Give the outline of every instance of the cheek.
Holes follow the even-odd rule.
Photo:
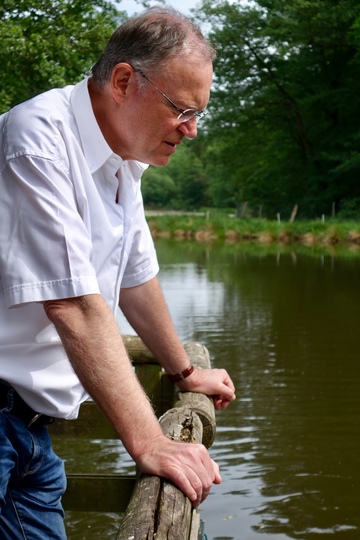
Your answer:
[[[154,143],[159,137],[159,129],[156,128],[156,120],[147,116],[138,122],[137,129],[134,133],[135,139],[143,140],[147,140],[150,145],[152,139]]]

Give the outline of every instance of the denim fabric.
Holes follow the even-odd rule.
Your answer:
[[[66,481],[63,462],[54,452],[51,447],[51,441],[46,427],[42,427],[37,430],[29,431],[23,421],[11,414],[11,402],[8,407],[0,412],[0,540],[66,540],[66,536],[64,524],[64,514],[61,503],[61,499],[66,487]]]

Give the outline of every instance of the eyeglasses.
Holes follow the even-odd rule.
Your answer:
[[[184,110],[180,109],[175,103],[154,84],[140,68],[134,68],[134,70],[140,73],[159,93],[177,110],[179,114],[176,120],[180,120],[183,123],[187,122],[193,119],[199,120],[205,116],[209,112],[205,110],[199,111],[191,108]]]

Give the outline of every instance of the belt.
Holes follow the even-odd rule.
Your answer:
[[[55,419],[46,415],[34,411],[7,382],[0,379],[0,409],[4,409],[8,408],[8,413],[12,414],[23,421],[26,425],[28,429],[33,430],[38,429],[46,425],[53,423]]]

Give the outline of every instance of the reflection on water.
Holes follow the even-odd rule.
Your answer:
[[[220,464],[223,482],[215,488],[201,509],[208,540],[250,540],[267,537],[274,540],[331,538],[337,540],[358,540],[360,536],[360,404],[359,393],[360,371],[359,287],[360,259],[287,253],[251,253],[240,247],[219,246],[210,249],[198,245],[161,241],[156,244],[162,270],[159,277],[175,323],[182,341],[199,340],[208,347],[214,366],[225,367],[231,374],[237,387],[237,401],[217,415],[218,433],[210,454]],[[103,447],[98,459],[105,466],[108,459],[116,469],[122,466],[116,448]],[[126,333],[131,330],[121,319],[122,330]]]

